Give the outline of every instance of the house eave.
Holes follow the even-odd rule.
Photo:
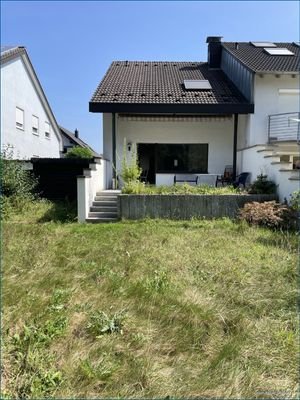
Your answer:
[[[149,103],[145,104],[141,103],[105,103],[89,102],[89,111],[95,113],[149,113],[153,114],[158,113],[165,113],[170,114],[177,113],[200,114],[212,114],[216,115],[235,114],[247,114],[254,113],[254,104],[250,103],[228,104],[161,104]]]

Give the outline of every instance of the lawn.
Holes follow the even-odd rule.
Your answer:
[[[299,361],[298,342],[299,329],[297,314],[297,235],[250,227],[226,219],[211,221],[202,220],[182,221],[153,220],[92,225],[72,223],[45,222],[44,215],[50,205],[41,205],[2,224],[3,246],[3,282],[2,286],[3,308],[2,325],[3,331],[3,375],[2,384],[3,396],[19,398],[38,398],[50,396],[57,398],[133,397],[138,398],[159,397],[280,398],[297,398]]]

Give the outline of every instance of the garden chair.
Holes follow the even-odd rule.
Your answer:
[[[143,170],[140,177],[141,182],[145,182],[145,183],[147,182],[148,174],[148,170]]]
[[[232,165],[229,165],[225,166],[224,174],[220,176],[217,176],[216,181],[216,187],[217,187],[219,182],[221,182],[222,186],[224,186],[224,183],[229,184],[231,184],[233,180],[233,167]]]
[[[236,188],[240,187],[241,184],[245,189],[249,176],[250,178],[250,173],[248,172],[244,172],[237,176],[237,179],[233,182],[233,186]]]

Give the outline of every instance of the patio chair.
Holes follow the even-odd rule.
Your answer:
[[[216,187],[217,187],[219,182],[221,182],[222,186],[224,186],[224,183],[229,184],[231,184],[233,180],[233,166],[231,165],[227,165],[224,170],[224,174],[220,176],[217,176],[216,181]]]
[[[147,170],[143,170],[140,177],[141,182],[147,182],[148,174],[149,171]]]
[[[238,175],[236,180],[233,182],[233,186],[236,188],[238,188],[241,184],[245,189],[249,176],[250,178],[250,173],[248,172],[244,172],[239,175]]]

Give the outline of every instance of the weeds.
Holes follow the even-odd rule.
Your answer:
[[[83,225],[68,223],[35,223],[45,210],[45,204],[39,204],[28,213],[22,215],[22,224],[9,221],[3,222],[3,327],[3,397],[20,398],[112,398],[148,398],[183,397],[256,398],[258,391],[279,390],[289,391],[290,397],[297,396],[298,372],[297,271],[298,235],[234,222],[227,219],[182,221],[152,220],[111,224]]]
[[[87,326],[87,329],[92,333],[98,337],[104,334],[108,334],[117,333],[123,334],[123,324],[126,317],[126,310],[121,310],[109,316],[109,315],[102,311],[94,312],[90,317],[90,321]]]

